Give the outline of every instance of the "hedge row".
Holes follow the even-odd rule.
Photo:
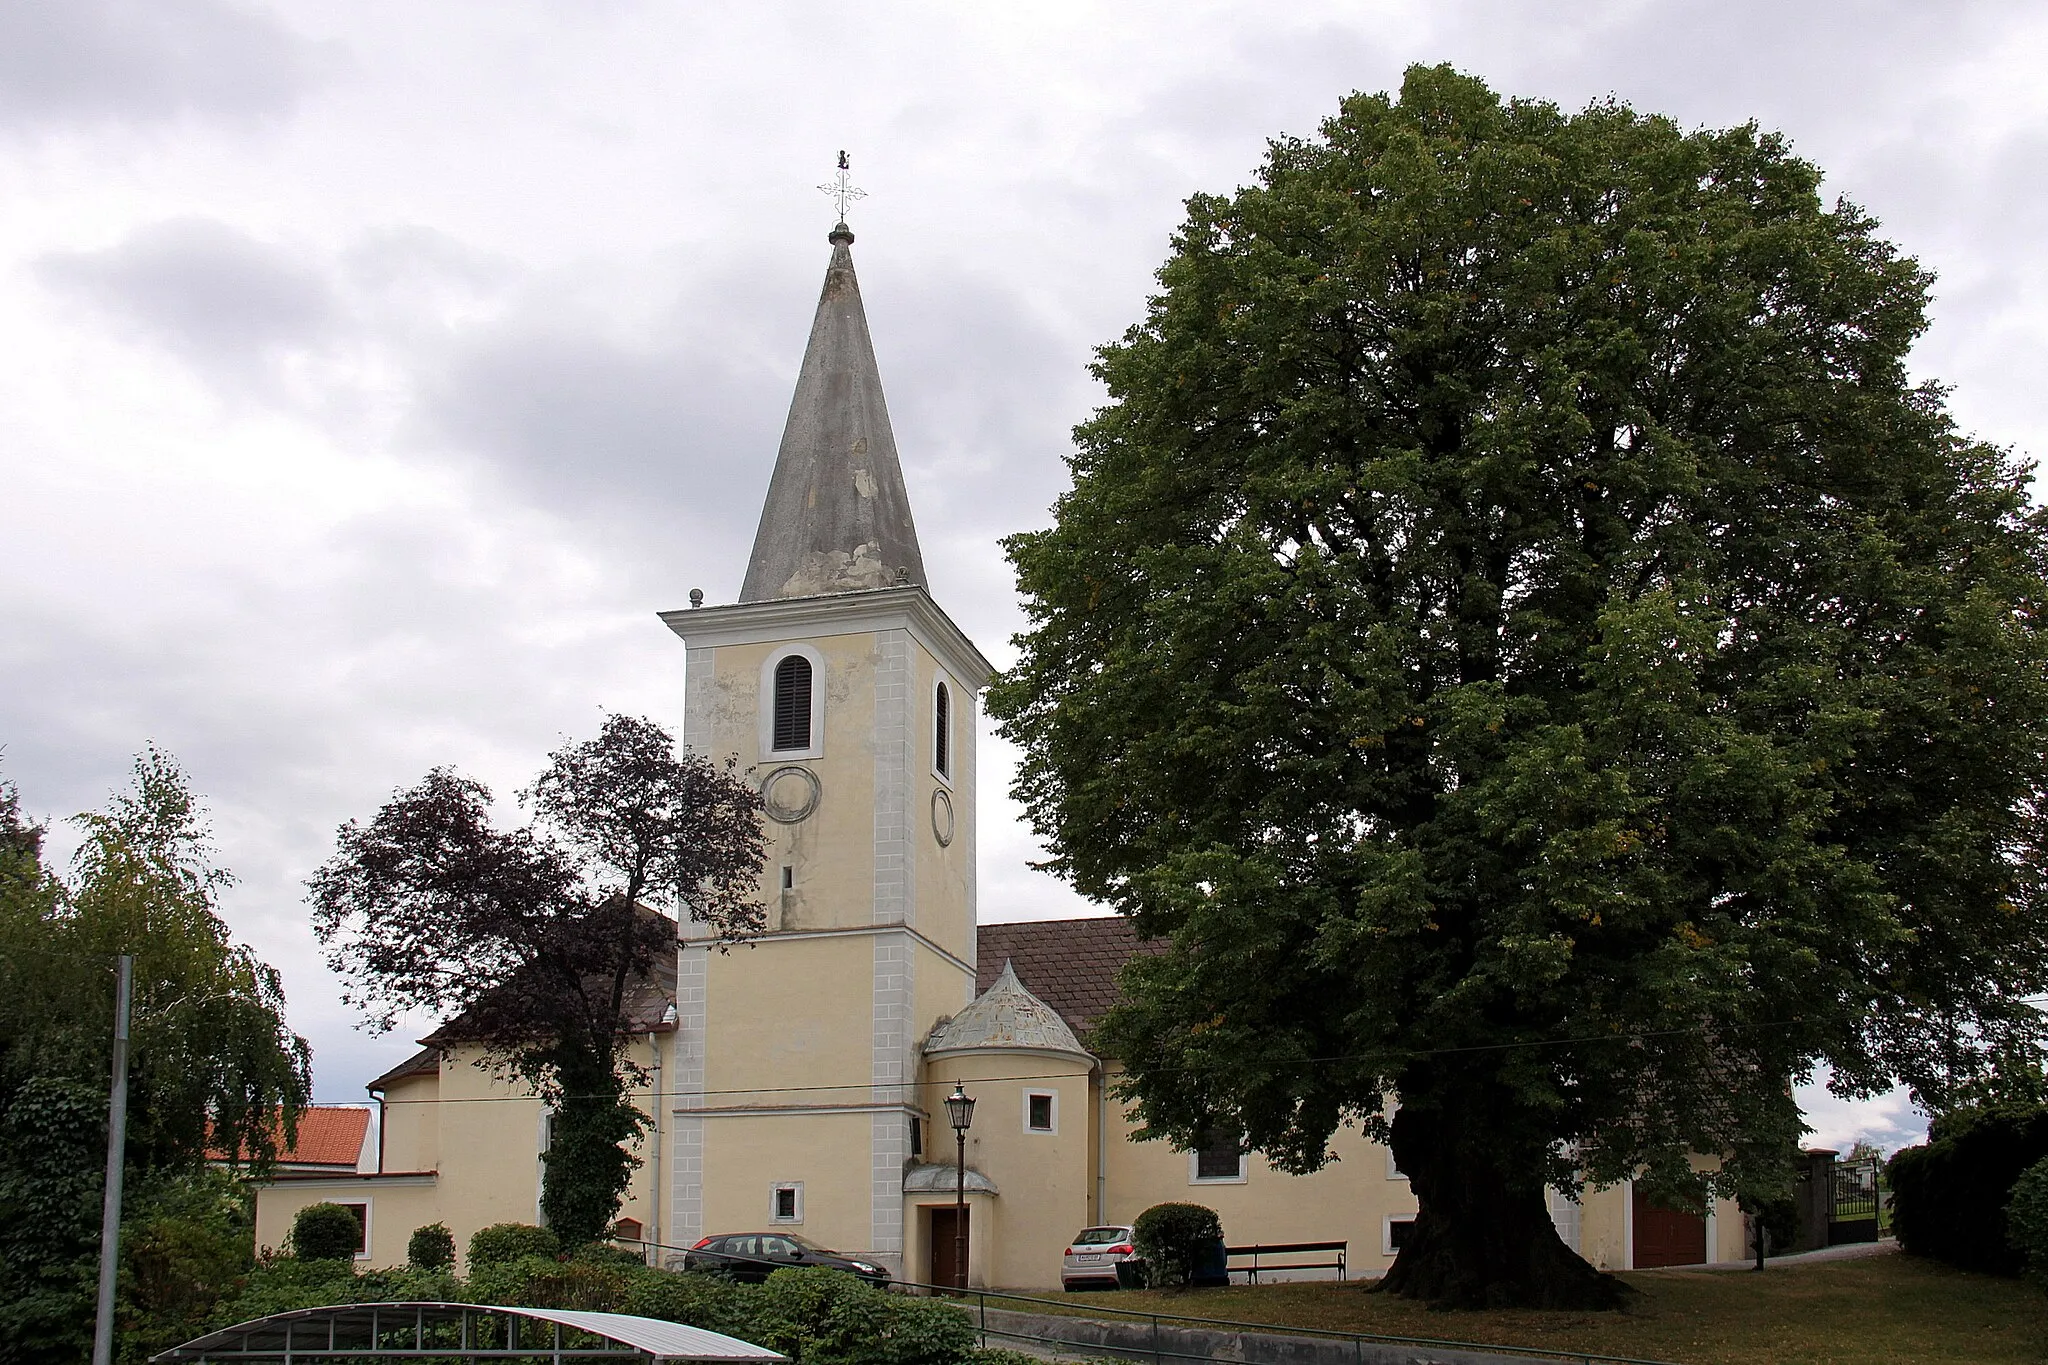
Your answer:
[[[444,1272],[415,1269],[356,1273],[348,1261],[280,1259],[259,1267],[239,1294],[223,1302],[215,1326],[224,1326],[281,1311],[348,1302],[434,1301],[621,1312],[681,1322],[770,1347],[802,1365],[992,1365],[978,1360],[972,1318],[953,1304],[879,1290],[848,1274],[818,1267],[792,1267],[775,1271],[762,1286],[737,1284],[715,1276],[653,1269],[613,1250],[593,1247],[566,1260],[536,1255],[477,1266],[465,1282]]]
[[[2022,1249],[2009,1234],[2006,1210],[2021,1174],[2048,1156],[2048,1108],[2022,1105],[1995,1105],[1952,1111],[1931,1123],[1927,1144],[1901,1150],[1886,1167],[1893,1200],[1892,1225],[1905,1251],[1935,1258],[1963,1268],[2004,1275],[2019,1274],[2024,1260]]]

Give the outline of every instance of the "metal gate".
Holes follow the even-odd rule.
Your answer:
[[[1829,1245],[1877,1241],[1879,1237],[1879,1162],[1875,1157],[1834,1163],[1831,1173],[1831,1196],[1827,1241]]]

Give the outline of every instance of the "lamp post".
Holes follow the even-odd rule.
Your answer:
[[[966,1094],[961,1083],[956,1081],[955,1091],[944,1100],[957,1142],[955,1232],[955,1271],[959,1289],[967,1286],[968,1233],[966,1220],[964,1147],[966,1134],[971,1126],[975,1100]]]

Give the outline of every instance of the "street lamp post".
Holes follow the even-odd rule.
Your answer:
[[[962,1084],[956,1080],[955,1091],[944,1100],[956,1137],[957,1149],[956,1172],[955,1245],[955,1270],[958,1287],[964,1289],[967,1285],[968,1230],[966,1221],[964,1159],[965,1137],[971,1125],[975,1101],[965,1093]]]

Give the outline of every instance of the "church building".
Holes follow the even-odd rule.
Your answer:
[[[1090,1049],[1090,1029],[1115,999],[1118,967],[1147,948],[1120,918],[981,924],[976,892],[978,703],[992,665],[945,611],[925,569],[853,264],[851,230],[832,230],[824,284],[738,601],[662,613],[680,641],[684,744],[715,761],[733,757],[760,783],[767,819],[766,932],[745,943],[721,944],[685,919],[672,981],[663,976],[640,1009],[636,1055],[652,1079],[638,1102],[656,1121],[642,1140],[619,1231],[669,1262],[708,1235],[785,1233],[887,1266],[899,1280],[1024,1288],[1057,1286],[1065,1247],[1085,1227],[1127,1223],[1155,1203],[1190,1200],[1217,1209],[1231,1245],[1343,1241],[1350,1276],[1378,1275],[1391,1262],[1416,1205],[1388,1152],[1347,1129],[1335,1138],[1336,1161],[1312,1176],[1283,1175],[1226,1136],[1195,1153],[1130,1138],[1137,1125],[1112,1096],[1119,1065]],[[326,1198],[361,1208],[365,1265],[401,1264],[412,1228],[443,1221],[459,1241],[490,1222],[536,1222],[547,1119],[538,1100],[474,1065],[469,1049],[428,1038],[421,1051],[371,1084],[382,1111],[376,1174],[279,1175],[259,1196],[258,1243],[281,1247],[296,1209]],[[1725,1203],[1703,1217],[1661,1214],[1621,1187],[1553,1204],[1565,1239],[1602,1267],[1741,1258],[1743,1220]],[[958,1088],[977,1102],[964,1144],[968,1264],[955,1261],[958,1144],[943,1101]]]

